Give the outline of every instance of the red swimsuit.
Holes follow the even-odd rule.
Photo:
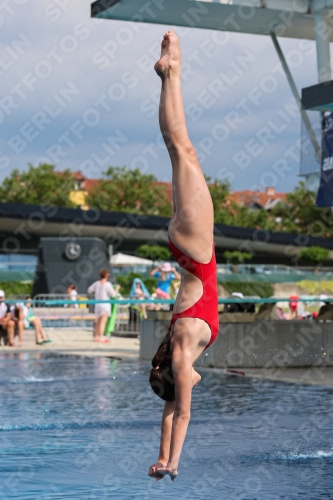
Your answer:
[[[211,338],[205,349],[206,349],[214,342],[217,337],[219,329],[218,310],[217,276],[214,243],[212,257],[210,262],[206,264],[200,263],[180,251],[169,238],[169,245],[175,259],[178,263],[180,267],[191,273],[200,279],[203,285],[203,294],[196,303],[182,312],[173,314],[170,325],[172,330],[177,319],[188,317],[203,319],[209,326],[211,330]]]

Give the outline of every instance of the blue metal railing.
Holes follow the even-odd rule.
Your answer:
[[[75,305],[75,304],[79,305],[110,304],[126,305],[149,304],[174,304],[176,299],[157,299],[159,300],[149,299],[138,300],[136,299],[121,299],[99,300],[90,299],[86,300],[56,300],[40,299],[18,300],[11,299],[6,301],[7,303],[14,304],[19,302],[22,303],[31,302],[33,306],[39,305],[48,307],[55,306]],[[231,298],[218,298],[218,304],[249,303],[260,304],[264,303],[291,302],[303,302],[307,303],[312,302],[326,302],[330,303],[333,302],[333,297],[324,299],[316,296],[309,296],[305,298],[298,298],[298,299],[286,297],[279,297],[261,298],[257,297]]]

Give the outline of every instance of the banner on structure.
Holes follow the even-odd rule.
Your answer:
[[[317,194],[316,205],[319,207],[324,207],[333,206],[333,112],[331,114],[325,117],[322,122],[322,147],[321,170],[321,177],[319,189]]]

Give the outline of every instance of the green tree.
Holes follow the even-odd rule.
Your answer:
[[[252,258],[252,254],[247,252],[244,252],[236,250],[234,251],[226,251],[225,250],[224,255],[227,259],[227,260],[231,262],[242,263],[246,260],[250,260]]]
[[[156,178],[152,175],[143,174],[139,169],[130,170],[125,167],[111,167],[104,173],[105,178],[100,181],[89,193],[87,197],[87,204],[98,209],[107,211],[130,212],[140,214],[146,214],[164,216],[171,216],[171,204],[164,186],[157,184]]]
[[[153,266],[156,260],[166,260],[170,259],[171,255],[171,253],[169,249],[165,247],[157,245],[155,245],[143,244],[137,248],[135,252],[139,257],[152,260],[153,262]]]
[[[242,263],[246,260],[250,260],[252,258],[252,254],[250,253],[236,250],[234,251],[225,251],[224,254],[223,254],[228,261],[229,262],[233,264],[237,264]]]
[[[256,229],[275,230],[276,225],[272,217],[268,211],[264,209],[252,209],[246,206],[237,205],[236,203],[232,203],[231,208],[233,212],[232,225],[239,227],[244,227]]]
[[[33,282],[23,281],[25,282],[13,281],[0,281],[0,289],[4,291],[7,298],[11,298],[12,296],[23,295],[31,295],[33,286]]]
[[[9,177],[5,178],[0,187],[0,197],[1,201],[6,202],[42,205],[52,205],[64,207],[76,207],[70,200],[70,192],[74,190],[75,182],[72,173],[68,170],[55,173],[55,166],[47,164],[41,164],[35,167],[29,163],[29,170],[21,172],[17,169],[13,170]]]
[[[229,207],[228,196],[230,192],[230,183],[227,181],[221,182],[217,180],[211,182],[211,178],[206,176],[208,187],[212,200],[214,211],[214,219],[215,223],[229,224],[232,218],[232,214]]]
[[[307,190],[305,184],[302,180],[293,192],[287,194],[285,203],[280,203],[273,209],[272,214],[275,218],[276,224],[276,230],[284,231],[298,234],[301,233],[309,234],[313,236],[326,237],[333,235],[333,215],[330,207],[326,208],[319,208],[315,206],[316,197],[316,193]]]
[[[324,261],[328,260],[330,257],[330,253],[329,249],[321,248],[323,247],[314,246],[310,246],[300,251],[298,256],[300,260],[307,261],[315,262],[317,271]]]
[[[257,296],[265,298],[271,297],[274,293],[273,287],[271,283],[266,281],[266,282],[251,281],[251,282],[226,281],[225,281],[220,281],[219,284],[222,285],[225,290],[231,294],[235,292],[243,293],[244,296]]]
[[[229,198],[230,190],[230,183],[227,181],[221,182],[217,180],[211,183],[211,178],[206,177],[206,179],[212,199],[214,211],[214,222],[224,224],[235,226],[272,230],[275,228],[275,224],[269,213],[264,209],[259,209],[253,210],[248,207],[239,205]]]

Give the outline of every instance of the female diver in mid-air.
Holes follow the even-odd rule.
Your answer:
[[[169,244],[175,258],[182,269],[181,285],[176,301],[168,334],[160,346],[152,362],[153,367],[150,376],[150,383],[154,391],[166,401],[162,418],[160,449],[158,461],[149,468],[148,475],[159,480],[168,474],[174,481],[178,473],[178,465],[190,418],[191,395],[192,389],[202,378],[193,368],[193,363],[206,348],[214,342],[218,333],[218,306],[215,253],[213,239],[214,213],[210,194],[194,148],[188,136],[181,90],[181,52],[178,38],[172,31],[168,31],[163,38],[161,48],[161,57],[155,65],[155,70],[162,80],[159,114],[160,128],[172,162],[173,214],[169,227]]]

